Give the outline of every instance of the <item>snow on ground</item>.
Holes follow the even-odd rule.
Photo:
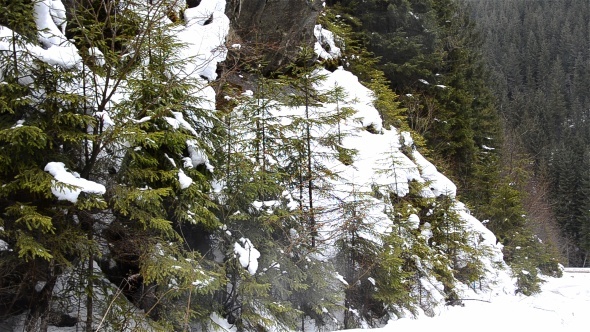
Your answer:
[[[464,301],[464,306],[444,307],[439,315],[432,318],[422,316],[417,319],[402,318],[396,321],[391,321],[385,327],[371,330],[377,332],[402,331],[451,331],[455,332],[468,331],[484,332],[489,331],[587,331],[590,324],[590,316],[587,312],[590,308],[590,269],[584,269],[585,273],[571,272],[567,268],[562,278],[547,278],[547,282],[542,285],[542,293],[532,296],[507,294],[498,289],[491,293],[483,294],[472,300]],[[346,330],[351,332],[364,330]]]

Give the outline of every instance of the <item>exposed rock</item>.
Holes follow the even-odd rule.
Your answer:
[[[257,63],[264,63],[266,72],[276,70],[292,61],[297,57],[301,46],[313,47],[315,40],[313,30],[322,6],[322,0],[227,0],[226,15],[230,18],[236,41],[244,44],[240,49],[240,54],[247,56],[246,61],[253,61]]]

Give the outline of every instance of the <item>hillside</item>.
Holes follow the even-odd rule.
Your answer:
[[[347,9],[324,7],[320,1],[273,2],[208,0],[196,1],[127,1],[79,2],[75,0],[1,1],[4,10],[0,16],[0,231],[0,328],[33,331],[202,331],[207,330],[252,331],[329,330],[377,327],[403,317],[434,316],[448,305],[460,305],[465,298],[498,290],[529,295],[538,291],[541,273],[560,274],[557,262],[545,253],[545,246],[520,223],[518,196],[508,185],[498,185],[494,148],[478,143],[485,130],[474,135],[475,110],[464,124],[462,104],[481,111],[483,103],[464,103],[466,95],[477,94],[454,75],[460,70],[445,68],[445,84],[424,87],[438,73],[430,72],[418,90],[406,90],[402,99],[393,91],[405,86],[392,82],[368,48]],[[413,105],[417,113],[428,100],[446,113],[422,133],[408,119],[420,120],[420,114],[408,114],[413,95],[420,101]],[[469,137],[458,144],[445,134],[447,120]],[[462,197],[489,216],[485,226],[471,212]],[[446,176],[429,159],[441,160],[452,175]],[[453,178],[470,187],[464,194]],[[453,157],[441,159],[448,151]]]

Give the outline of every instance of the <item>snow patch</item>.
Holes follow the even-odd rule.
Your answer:
[[[258,259],[260,256],[260,252],[254,247],[249,239],[245,238],[240,238],[239,241],[234,243],[234,252],[238,257],[241,264],[243,268],[247,269],[250,274],[253,275],[256,273],[258,266]]]
[[[435,166],[423,157],[418,151],[414,150],[412,153],[413,158],[420,169],[422,178],[427,181],[431,190],[432,190],[435,196],[443,195],[454,198],[456,195],[457,188],[455,184],[449,179],[438,171]]]
[[[330,31],[322,28],[322,26],[318,24],[319,25],[315,25],[314,31],[314,35],[317,40],[314,45],[314,51],[318,56],[319,58],[327,60],[339,58],[341,56],[341,52],[340,48],[336,46],[335,42],[335,38],[334,34]]]
[[[185,189],[189,187],[193,182],[192,178],[186,175],[182,169],[179,169],[178,174],[178,179],[180,186],[181,189]]]
[[[65,164],[61,162],[50,162],[45,166],[44,170],[52,175],[55,179],[53,182],[51,189],[52,193],[60,200],[67,200],[73,203],[76,203],[80,193],[83,192],[102,195],[106,192],[106,188],[101,184],[81,178],[80,178],[79,174],[70,172],[65,168]],[[61,183],[76,187],[72,189],[62,187],[57,183]]]
[[[0,240],[0,251],[5,251],[9,250],[9,246],[8,243],[1,239]]]
[[[192,165],[192,167],[196,167],[200,165],[205,165],[206,169],[213,173],[214,167],[210,164],[208,156],[205,153],[198,145],[198,142],[194,140],[187,140],[186,145],[187,145],[188,151]],[[186,159],[185,164],[186,166],[187,161]]]

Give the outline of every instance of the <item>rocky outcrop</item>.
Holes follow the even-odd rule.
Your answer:
[[[233,42],[241,44],[240,51],[242,55],[242,60],[257,63],[264,63],[266,72],[279,69],[295,59],[300,51],[300,46],[313,47],[314,39],[313,30],[322,5],[322,0],[227,0],[226,14],[230,19],[234,33]]]

